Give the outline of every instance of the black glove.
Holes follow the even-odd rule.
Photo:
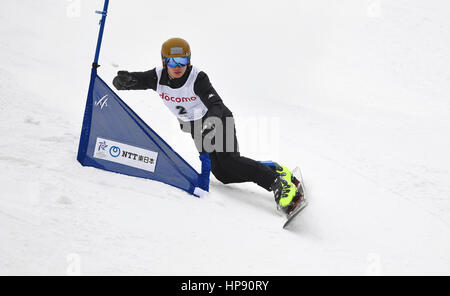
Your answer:
[[[215,134],[215,124],[212,122],[210,122],[206,121],[203,125],[201,133],[202,133],[202,138],[211,133],[211,136],[214,136]]]
[[[138,83],[138,79],[131,73],[127,71],[119,71],[117,75],[114,79],[113,81],[113,85],[119,90],[127,90],[134,86]]]

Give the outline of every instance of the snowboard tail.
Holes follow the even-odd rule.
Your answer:
[[[292,208],[288,211],[287,216],[287,220],[283,226],[283,228],[287,227],[295,218],[308,204],[307,200],[305,198],[305,193],[303,179],[300,169],[297,166],[292,172],[293,178],[293,182],[297,188],[296,197],[297,201],[294,204]]]

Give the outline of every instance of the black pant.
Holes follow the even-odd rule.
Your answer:
[[[215,137],[223,137],[223,146],[221,150],[211,152],[208,151],[210,156],[213,175],[220,181],[225,184],[234,183],[253,182],[269,191],[271,186],[278,175],[274,170],[259,162],[254,160],[240,155],[233,118],[231,117],[227,117],[232,120],[232,128],[224,128],[222,133],[217,133]],[[234,148],[232,151],[226,149],[227,132],[233,132]],[[200,143],[196,142],[196,146],[200,154],[205,152],[205,151]],[[191,135],[195,141],[194,122],[191,122]],[[222,121],[225,127],[225,117]],[[230,135],[228,138],[232,138]]]
[[[225,184],[234,183],[253,182],[266,189],[270,191],[270,187],[273,183],[278,175],[277,173],[267,166],[255,160],[241,156],[239,152],[211,152],[210,156],[212,168],[211,170],[214,176],[220,181]]]

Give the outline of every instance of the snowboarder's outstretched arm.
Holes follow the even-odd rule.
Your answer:
[[[156,68],[145,72],[137,72],[119,71],[116,77],[114,78],[113,83],[117,90],[141,90],[152,89],[156,91],[157,84],[158,78],[157,79]]]
[[[208,109],[207,117],[216,117],[221,118],[225,116],[232,116],[231,112],[226,108],[222,101],[222,100],[211,84],[209,78],[205,72],[201,71],[196,80],[194,86],[194,91],[201,99]],[[114,78],[113,83],[117,90],[142,90],[151,89],[155,91],[157,90],[158,77],[156,73],[156,68],[143,72],[137,72],[119,71],[117,76]],[[185,83],[187,76],[173,83],[176,85],[181,84],[177,87],[181,87]],[[164,80],[169,80],[167,73],[163,71]]]

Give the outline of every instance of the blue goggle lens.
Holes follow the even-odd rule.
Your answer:
[[[183,67],[188,65],[189,63],[189,57],[170,57],[165,59],[165,63],[167,66],[172,68],[177,67]]]

